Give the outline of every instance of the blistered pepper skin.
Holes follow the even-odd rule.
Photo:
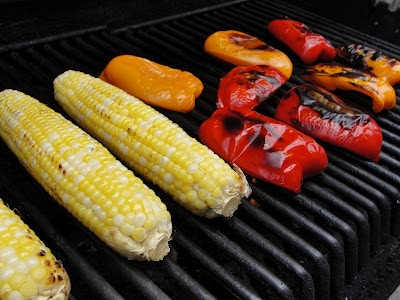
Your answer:
[[[202,81],[190,72],[172,68],[168,66],[157,63],[148,59],[132,55],[121,55],[111,59],[98,77],[103,80],[116,86],[124,90],[128,93],[140,99],[144,102],[150,105],[166,109],[184,113],[188,112],[194,109],[196,100],[202,92],[204,87]]]
[[[400,82],[400,61],[383,53],[383,52],[367,46],[359,44],[349,43],[351,44],[344,44],[338,47],[336,50],[338,56],[346,61],[349,65],[362,70],[370,72],[376,76],[388,81],[392,86]]]
[[[340,98],[326,90],[316,86],[308,84],[292,87],[280,101],[275,112],[275,118],[288,124],[313,137],[331,144],[348,150],[374,162],[379,161],[382,143],[382,133],[380,128],[372,117],[356,109],[345,104]]]
[[[394,88],[386,81],[371,74],[354,68],[331,64],[317,64],[306,69],[306,71],[301,75],[303,79],[309,82],[322,87],[330,91],[333,91],[337,89],[354,91],[362,93],[372,98],[372,108],[375,113],[378,113],[385,109],[391,109],[395,107],[396,103],[396,96]]]
[[[225,76],[221,78],[217,94],[217,108],[228,107],[241,107],[254,108],[267,99],[280,87],[287,81],[286,76],[279,70],[273,67],[265,65],[256,65],[254,66],[236,67],[229,71]]]
[[[328,160],[325,150],[311,137],[306,135],[286,124],[246,108],[234,108],[224,107],[215,111],[210,118],[203,122],[199,129],[199,136],[200,140],[229,163],[235,164],[243,170],[246,174],[297,193],[301,192],[301,186],[303,178],[315,176],[323,171],[327,166]]]
[[[298,21],[289,19],[277,19],[270,22],[267,26],[268,31],[277,39],[287,46],[306,64],[312,64],[318,60],[327,61],[325,62],[332,61],[336,56],[336,51],[331,42],[321,35],[312,31],[307,25]]]
[[[293,69],[293,65],[289,57],[281,51],[267,44],[258,38],[242,32],[234,30],[227,30],[225,31],[217,31],[208,36],[204,44],[204,51],[209,54],[220,59],[237,66],[266,65],[272,66],[278,69],[288,78],[290,78]]]

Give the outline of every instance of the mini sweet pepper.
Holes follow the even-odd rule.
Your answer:
[[[327,166],[328,161],[325,149],[311,137],[286,124],[247,108],[225,107],[216,110],[207,120],[202,123],[199,129],[199,138],[206,145],[229,163],[237,165],[246,174],[292,191],[296,193],[300,192],[303,178],[314,176],[322,172]]]
[[[380,128],[372,117],[346,104],[338,97],[332,93],[320,87],[309,84],[304,84],[296,86],[289,90],[286,94],[280,101],[275,112],[275,118],[281,120],[305,133],[318,139],[348,150],[374,162],[379,160],[382,143],[382,133]]]
[[[268,31],[276,38],[290,48],[295,53],[296,53],[305,64],[311,64],[319,60],[326,61],[330,61],[334,59],[336,55],[335,49],[329,40],[320,34],[314,32],[305,24],[295,20],[289,19],[277,19],[270,22],[267,26]]]

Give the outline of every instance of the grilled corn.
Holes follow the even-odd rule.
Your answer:
[[[129,259],[148,260],[161,260],[169,251],[168,242],[171,236],[172,228],[170,215],[165,206],[154,192],[112,155],[107,149],[81,129],[36,99],[15,90],[4,90],[0,95],[0,135],[5,142],[31,174],[57,201],[108,245],[116,251]]]
[[[5,300],[35,299],[42,300],[49,299],[58,300],[67,299],[70,291],[70,281],[67,273],[60,262],[54,256],[50,250],[18,215],[13,211],[0,199],[0,299]]]
[[[211,218],[221,215],[227,217],[231,216],[237,208],[242,198],[248,196],[251,190],[243,174],[239,169],[235,170],[209,149],[194,138],[190,137],[183,129],[163,115],[133,96],[116,87],[101,80],[84,73],[70,70],[63,73],[54,80],[55,98],[67,113],[83,128],[89,132],[138,173],[160,187],[172,196],[175,200],[194,214]]]

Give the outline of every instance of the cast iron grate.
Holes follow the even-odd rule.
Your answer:
[[[351,154],[326,145],[330,163],[325,173],[304,182],[302,194],[296,195],[265,183],[253,182],[251,201],[245,200],[232,219],[205,220],[189,214],[155,187],[155,191],[165,200],[173,218],[174,235],[169,256],[162,262],[129,262],[113,253],[55,203],[27,174],[1,141],[0,146],[0,190],[4,199],[15,208],[62,260],[72,278],[72,299],[170,299],[230,299],[299,299],[338,298],[390,236],[399,235],[399,198],[400,168],[399,131],[400,111],[398,105],[394,110],[375,116],[384,133],[384,142],[381,161],[377,164],[365,161]],[[305,22],[337,44],[345,41],[364,42],[382,49],[398,58],[399,49],[393,45],[386,43],[281,2],[246,1],[225,7],[146,24],[110,29],[102,27],[19,45],[0,47],[0,88],[14,88],[31,95],[60,111],[52,96],[52,80],[59,74],[68,69],[80,70],[97,76],[110,59],[117,55],[127,53],[143,56],[168,65],[193,72],[203,80],[206,87],[193,112],[181,114],[162,111],[196,138],[199,125],[215,110],[215,97],[219,79],[232,67],[206,55],[202,48],[205,38],[216,30],[237,29],[259,37],[279,49],[285,48],[268,35],[265,26],[272,19],[288,16]],[[270,101],[259,109],[266,114],[271,114],[280,96],[292,86],[302,82],[299,76],[305,66],[294,56],[290,56],[295,66],[293,78]],[[358,99],[360,95],[343,94],[343,98]],[[360,107],[371,113],[367,99],[360,99],[367,103]]]

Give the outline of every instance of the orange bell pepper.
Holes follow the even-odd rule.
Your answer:
[[[114,58],[109,62],[102,72],[99,77],[103,80],[116,86],[124,90],[128,93],[140,99],[147,104],[179,112],[188,112],[195,108],[195,99],[199,97],[203,90],[203,84],[200,79],[189,72],[176,69],[160,64],[144,58],[131,55],[122,55]]]
[[[293,68],[292,62],[286,54],[279,50],[267,44],[258,38],[242,32],[234,30],[227,30],[225,31],[218,31],[208,36],[204,44],[204,51],[209,54],[237,66],[268,65],[278,69],[288,78],[291,76]]]
[[[352,68],[338,65],[326,64],[318,64],[308,68],[302,75],[302,78],[309,82],[324,88],[330,91],[333,91],[337,89],[354,91],[362,93],[372,98],[372,108],[375,113],[378,113],[385,109],[392,109],[396,104],[396,96],[394,88],[385,80],[377,77],[367,72]]]
[[[394,85],[400,82],[400,61],[383,53],[380,51],[363,45],[357,44],[351,43],[353,44],[344,44],[337,48],[336,51],[338,56],[343,59],[352,66],[372,73],[376,76],[386,80],[392,85]]]

